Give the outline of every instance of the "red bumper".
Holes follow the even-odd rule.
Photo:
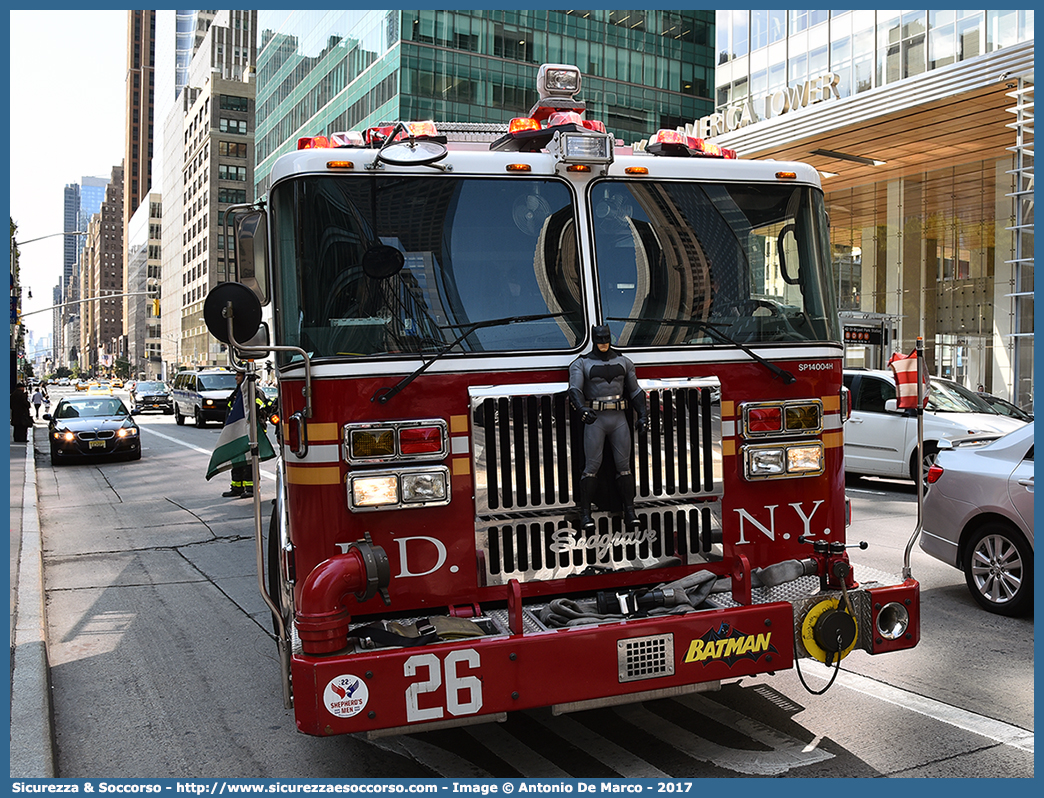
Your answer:
[[[296,722],[301,732],[324,736],[447,722],[465,722],[516,710],[582,702],[675,689],[749,675],[790,669],[794,658],[793,607],[788,603],[775,603],[517,635],[490,636],[410,648],[387,648],[330,656],[295,655],[291,662]]]

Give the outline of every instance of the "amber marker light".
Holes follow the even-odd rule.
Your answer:
[[[777,179],[784,180],[793,180],[797,179],[796,172],[791,172],[777,172],[775,175]]]
[[[572,172],[582,172],[580,173],[590,172],[591,170],[590,166],[583,164],[572,164],[567,167],[567,171]]]
[[[647,167],[638,166],[625,167],[625,174],[634,175],[648,175],[649,171]]]
[[[326,165],[328,169],[354,169],[354,163],[351,161],[328,161]]]
[[[508,164],[505,169],[509,172],[531,172],[531,166],[527,164],[517,163],[512,164]]]

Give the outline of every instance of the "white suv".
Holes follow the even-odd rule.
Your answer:
[[[845,369],[843,377],[844,383],[851,393],[852,412],[844,427],[844,460],[846,473],[916,479],[917,418],[915,410],[896,409],[896,391],[894,377],[890,370]],[[923,418],[924,438],[922,477],[934,461],[938,451],[937,441],[982,434],[1003,435],[1027,423],[998,413],[971,391],[950,380],[931,376],[929,399]]]

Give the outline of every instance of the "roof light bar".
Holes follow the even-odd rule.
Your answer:
[[[724,148],[700,138],[689,136],[677,130],[660,129],[649,141],[646,151],[654,155],[680,157],[710,157],[728,159],[737,159],[738,155],[735,150]]]

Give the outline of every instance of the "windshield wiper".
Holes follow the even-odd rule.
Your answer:
[[[459,327],[465,330],[459,336],[413,372],[402,379],[394,387],[378,389],[371,398],[371,402],[375,401],[381,404],[386,403],[455,346],[477,329],[559,317],[567,315],[564,311],[559,313],[543,314],[510,317],[488,320],[461,325],[448,325],[448,327]]]
[[[735,340],[718,330],[715,325],[709,322],[698,320],[664,319],[660,320],[653,319],[612,317],[605,320],[610,321],[618,321],[662,324],[667,323],[677,325],[692,326],[701,328],[718,340],[736,347],[767,368],[773,375],[781,378],[785,384],[791,384],[797,381],[794,374],[761,357],[745,345]]]

